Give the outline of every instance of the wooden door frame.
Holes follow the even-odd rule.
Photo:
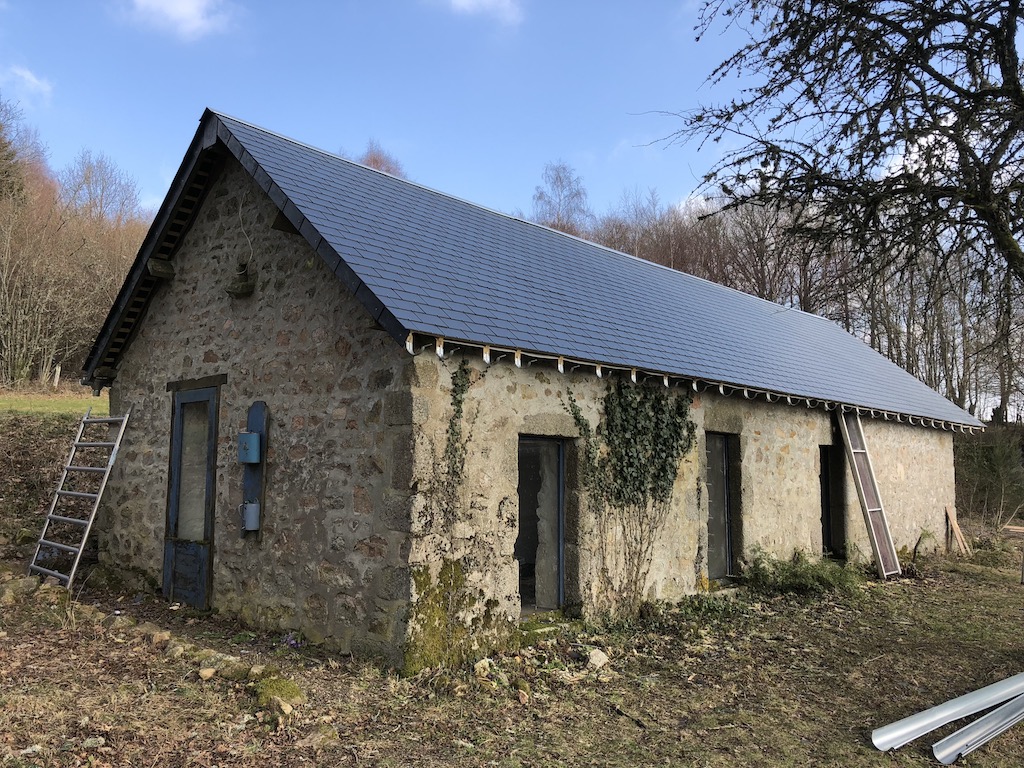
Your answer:
[[[163,594],[169,599],[182,599],[200,610],[208,609],[212,587],[212,567],[214,552],[214,526],[216,491],[218,420],[220,386],[214,385],[172,390],[172,408],[167,499],[165,519],[165,537],[163,579]],[[180,498],[183,413],[186,403],[207,403],[207,456],[204,519],[204,538],[202,542],[181,541],[176,538]],[[197,558],[199,593],[193,601],[175,594],[174,572],[176,559],[183,554],[190,554]]]
[[[724,526],[726,553],[725,574],[711,577],[711,548],[707,548],[707,571],[710,579],[728,579],[736,576],[738,557],[742,550],[742,518],[741,479],[742,475],[740,434],[707,430],[705,434],[704,458],[706,474],[711,471],[708,459],[708,437],[721,438],[723,450],[722,457],[724,474],[723,483],[725,514]],[[711,516],[710,501],[709,499],[707,530],[710,534]],[[704,482],[708,481],[707,474]]]

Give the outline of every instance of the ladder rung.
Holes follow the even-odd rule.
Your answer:
[[[43,547],[52,547],[60,550],[77,554],[81,549],[78,547],[43,539],[39,541],[39,545]]]
[[[57,522],[80,525],[84,527],[89,524],[89,520],[87,519],[72,518],[51,514],[47,516],[47,520]]]
[[[127,425],[129,414],[122,416],[90,417],[91,408],[82,418],[60,481],[51,502],[35,553],[28,571],[55,578],[69,589],[73,581],[90,531],[116,455]],[[46,539],[46,535],[51,523],[79,526],[82,530],[82,543],[78,547]],[[54,549],[73,555],[73,561],[67,574],[35,564],[41,552],[49,552]],[[94,473],[101,476],[94,492],[63,490],[69,472]],[[92,502],[91,512],[85,517],[73,517],[54,513],[61,498],[85,499]],[[77,449],[103,449],[109,451],[104,466],[95,466],[95,462],[87,458],[80,464],[74,463]],[[117,425],[117,429],[108,430],[114,440],[102,440],[84,436],[87,426],[94,425]],[[66,514],[78,514],[80,510],[68,509]]]
[[[57,578],[57,579],[66,583],[69,577],[65,574],[42,567],[33,563],[29,568],[30,572],[32,571]]]
[[[59,496],[66,497],[81,498],[94,499],[98,498],[98,494],[86,492],[72,491],[59,490],[55,493]]]

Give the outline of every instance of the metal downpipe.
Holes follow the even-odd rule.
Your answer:
[[[871,736],[873,744],[881,751],[886,751],[900,747],[933,730],[955,720],[997,705],[1007,700],[1024,694],[1024,673],[1022,673],[956,698],[927,710],[874,730]]]

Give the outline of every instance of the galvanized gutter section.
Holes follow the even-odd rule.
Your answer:
[[[900,747],[933,730],[957,719],[962,718],[997,705],[1009,699],[1021,696],[1024,692],[1024,672],[1002,681],[985,687],[873,731],[871,738],[877,749],[886,751]]]
[[[934,756],[944,765],[952,764],[961,756],[969,753],[1005,731],[1012,726],[1024,719],[1024,694],[1015,698],[933,745]]]

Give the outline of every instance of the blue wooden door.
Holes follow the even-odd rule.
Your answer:
[[[218,387],[208,387],[175,392],[173,404],[170,467],[163,575],[163,592],[166,597],[202,609],[208,609],[211,585],[214,529]]]

